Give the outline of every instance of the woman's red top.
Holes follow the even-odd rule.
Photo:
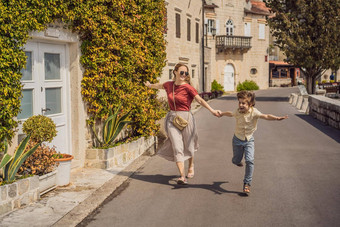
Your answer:
[[[189,84],[184,84],[180,85],[175,85],[174,89],[175,95],[176,107],[176,111],[189,111],[191,108],[191,104],[194,98],[198,93],[195,88],[194,88]],[[163,84],[163,86],[167,93],[169,106],[171,110],[175,111],[174,103],[173,98],[173,89],[174,81],[168,81]]]

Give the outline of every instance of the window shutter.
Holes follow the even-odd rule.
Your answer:
[[[259,24],[259,39],[265,39],[265,24]]]
[[[247,36],[251,36],[251,23],[247,22],[244,24],[244,35]]]
[[[199,23],[196,23],[196,43],[199,43]]]
[[[187,40],[190,41],[191,41],[191,20],[189,19],[187,19]]]
[[[220,27],[219,20],[216,20],[216,35],[219,35],[219,31]]]
[[[181,37],[180,28],[180,14],[176,14],[176,38],[180,38]]]

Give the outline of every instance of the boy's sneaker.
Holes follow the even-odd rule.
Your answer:
[[[243,192],[247,194],[250,193],[250,185],[245,183],[243,187]]]
[[[243,167],[243,162],[241,162],[235,165],[239,166],[237,167]]]

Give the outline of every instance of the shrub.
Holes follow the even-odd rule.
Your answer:
[[[128,119],[130,112],[123,114],[121,112],[121,105],[119,105],[119,107],[112,110],[110,110],[110,114],[107,119],[103,122],[102,133],[101,137],[96,129],[96,126],[97,125],[93,124],[92,128],[96,141],[100,148],[101,147],[106,147],[110,146],[114,144],[115,140],[126,124],[131,123]]]
[[[46,141],[51,142],[56,135],[57,135],[56,126],[52,119],[42,115],[36,115],[27,119],[23,124],[23,129],[24,133],[28,135],[29,133],[31,136],[31,140],[37,143],[42,143],[40,142]]]
[[[255,83],[257,82],[245,80],[243,83],[239,83],[237,86],[237,91],[246,90],[258,90],[259,88],[259,86]]]
[[[0,165],[0,169],[2,169],[2,176],[3,180],[8,182],[13,181],[16,179],[16,175],[23,162],[31,155],[33,154],[39,145],[40,144],[35,144],[31,147],[27,149],[30,138],[29,134],[28,136],[23,139],[23,140],[15,150],[13,155],[11,155],[7,153],[8,149],[7,139],[4,139],[3,143],[4,145],[4,155],[1,160]]]
[[[211,89],[212,93],[214,91],[223,91],[224,93],[224,87],[215,80],[212,82]]]
[[[166,112],[159,108],[161,105],[156,98],[157,91],[146,88],[142,82],[148,81],[155,83],[160,75],[165,64],[166,55],[165,50],[166,46],[163,33],[166,26],[166,12],[165,1],[110,0],[74,1],[47,0],[33,1],[0,1],[0,19],[1,23],[0,32],[0,74],[0,141],[6,138],[11,142],[17,123],[15,119],[20,110],[20,100],[22,85],[20,81],[21,77],[20,70],[25,66],[26,56],[22,47],[29,38],[29,31],[42,31],[52,22],[58,20],[67,25],[69,29],[78,34],[81,42],[81,50],[82,54],[80,60],[84,70],[81,85],[81,93],[86,106],[89,117],[89,122],[104,119],[108,116],[110,108],[117,107],[120,101],[126,108],[131,109],[132,130],[135,135],[153,135],[159,130],[159,126],[155,122],[164,116]],[[0,150],[4,149],[4,144],[0,143]]]
[[[49,146],[42,144],[36,150],[32,155],[27,158],[20,168],[18,173],[23,175],[32,174],[42,176],[40,175],[46,174],[55,170],[56,166],[54,155],[57,153],[54,146],[51,149]],[[25,152],[32,148],[35,144],[32,140],[27,146],[25,150]]]
[[[22,47],[29,38],[29,31],[40,30],[40,31],[46,28],[46,24],[51,23],[55,18],[59,14],[65,9],[65,3],[63,4],[59,1],[48,1],[44,0],[40,1],[27,1],[20,0],[16,1],[0,1],[0,19],[1,23],[0,30],[0,88],[0,120],[1,124],[0,131],[0,141],[4,141],[4,137],[10,142],[14,135],[17,124],[16,117],[20,110],[20,100],[22,87],[21,80],[21,70],[25,65],[27,59]],[[0,142],[0,151],[5,150],[5,144]]]

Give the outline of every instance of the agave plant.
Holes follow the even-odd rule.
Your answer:
[[[94,123],[92,128],[97,142],[98,142],[100,147],[111,146],[114,141],[117,137],[126,124],[130,123],[132,121],[127,120],[128,116],[129,116],[130,112],[124,115],[120,116],[118,115],[121,109],[121,103],[118,107],[113,110],[110,110],[110,113],[103,125],[101,140],[96,130],[95,124]]]
[[[18,171],[20,167],[23,163],[30,155],[34,153],[34,152],[40,144],[41,143],[39,143],[34,146],[29,150],[26,152],[24,152],[30,138],[30,136],[26,136],[26,137],[20,144],[12,156],[7,153],[8,149],[8,144],[6,138],[4,141],[5,148],[4,153],[4,155],[0,163],[0,169],[3,169],[3,179],[6,181],[11,181],[15,180],[15,176]]]

